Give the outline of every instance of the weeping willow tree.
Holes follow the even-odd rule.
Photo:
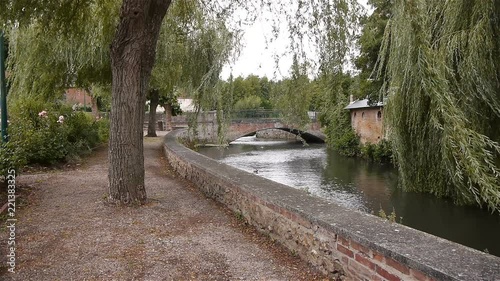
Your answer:
[[[238,45],[239,35],[239,31],[234,29],[230,31],[227,22],[227,18],[221,16],[216,12],[212,10],[206,10],[200,9],[192,27],[192,31],[189,35],[189,39],[185,42],[186,51],[188,55],[184,64],[184,69],[181,80],[185,82],[182,85],[183,90],[194,99],[195,114],[190,116],[189,125],[189,137],[193,139],[198,137],[200,127],[198,123],[198,118],[203,110],[215,110],[217,120],[217,139],[218,143],[224,143],[224,139],[231,112],[232,98],[229,93],[230,88],[224,86],[220,78],[223,66],[228,62],[229,58],[234,50]],[[202,127],[203,130],[208,129]]]
[[[387,60],[382,59],[380,65],[387,65],[388,82],[384,88],[389,98],[386,109],[386,118],[391,140],[396,153],[402,187],[406,190],[431,193],[439,197],[449,197],[459,204],[478,204],[498,211],[500,207],[500,171],[499,167],[500,135],[500,1],[491,0],[421,1],[396,1],[392,17],[387,26],[382,52],[390,54]]]
[[[310,123],[310,119],[307,113],[308,112],[312,97],[311,92],[310,82],[307,76],[307,65],[305,64],[299,65],[296,55],[294,57],[291,72],[291,77],[282,81],[283,82],[277,84],[273,89],[272,94],[274,107],[280,111],[283,119],[288,123],[288,125],[298,129],[304,129],[306,125]]]
[[[40,99],[51,102],[60,99],[67,88],[73,87],[84,88],[95,98],[110,91],[101,91],[102,88],[109,88],[111,84],[111,74],[109,52],[109,47],[117,20],[118,6],[118,1],[110,0],[91,4],[81,8],[81,15],[73,17],[72,24],[74,29],[72,33],[64,29],[48,28],[42,21],[26,22],[21,19],[15,24],[8,25],[7,32],[10,44],[8,66],[8,71],[11,75],[10,80],[11,91],[9,97],[10,103],[16,99],[31,98]],[[88,21],[86,17],[92,16],[96,16],[95,20]]]

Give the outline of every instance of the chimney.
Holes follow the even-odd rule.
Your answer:
[[[354,98],[352,94],[350,96],[350,104],[352,104],[354,102]]]

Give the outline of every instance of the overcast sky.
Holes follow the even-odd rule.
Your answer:
[[[244,45],[241,51],[240,55],[236,61],[225,66],[221,75],[223,79],[227,79],[232,71],[234,77],[242,76],[245,77],[251,74],[257,75],[261,77],[266,76],[272,79],[279,79],[287,76],[292,63],[292,59],[290,55],[282,57],[279,61],[279,69],[276,68],[275,56],[279,54],[287,54],[288,45],[287,34],[283,33],[274,43],[265,43],[271,36],[271,30],[270,25],[265,22],[257,20],[253,25],[249,26],[246,30],[242,40]],[[359,3],[368,8],[367,4],[367,0],[358,0]]]

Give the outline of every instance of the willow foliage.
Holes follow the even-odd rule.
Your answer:
[[[388,125],[400,170],[403,189],[431,193],[440,197],[451,197],[456,203],[485,205],[492,210],[500,210],[500,175],[499,162],[500,144],[500,20],[500,2],[493,0],[465,0],[449,1],[416,0],[412,1],[395,1],[393,16],[387,27],[382,52],[389,53],[389,59],[380,63],[387,66],[389,82],[384,86],[389,98],[386,110]]]
[[[76,13],[67,26],[53,27],[56,16],[64,17],[61,10],[51,19],[42,17],[38,20],[27,21],[24,17],[7,21],[6,25],[9,42],[9,56],[8,63],[9,71],[12,75],[10,78],[12,98],[27,96],[41,98],[45,100],[53,100],[61,97],[65,89],[72,87],[90,88],[94,84],[111,85],[111,74],[109,54],[109,47],[118,18],[119,2],[115,0],[107,0],[96,2],[89,2],[81,6],[67,2],[68,7],[78,8],[80,13]],[[32,12],[39,12],[38,8]]]

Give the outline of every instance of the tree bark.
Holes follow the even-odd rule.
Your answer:
[[[112,85],[112,103],[110,119],[109,164],[109,201],[113,203],[132,204],[143,204],[147,200],[144,179],[143,127],[146,97],[150,75],[154,62],[157,42],[162,21],[170,5],[171,0],[123,0],[119,23],[111,47]]]
[[[172,107],[170,103],[167,103],[163,105],[163,106],[165,110],[166,118],[166,122],[165,127],[166,131],[170,131],[173,129],[172,124]]]
[[[91,105],[93,117],[94,116],[97,120],[100,116],[100,114],[97,103],[97,98],[92,96],[91,97]]]
[[[159,102],[159,92],[156,90],[151,90],[150,93],[150,108],[149,113],[148,128],[147,137],[157,137],[156,130],[156,112]]]

